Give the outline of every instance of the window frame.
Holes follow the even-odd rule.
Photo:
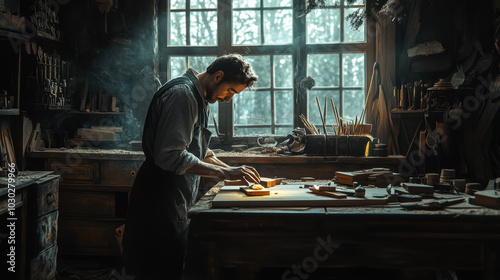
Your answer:
[[[293,85],[299,84],[301,79],[307,77],[307,55],[321,53],[365,53],[365,97],[367,92],[375,58],[375,46],[376,32],[374,23],[365,18],[365,42],[316,43],[312,44],[306,44],[306,36],[300,36],[306,32],[306,16],[301,16],[304,12],[306,5],[306,0],[292,0],[293,34],[292,44],[276,45],[254,45],[232,46],[232,0],[217,0],[217,46],[168,46],[169,6],[169,1],[159,1],[158,34],[158,43],[159,75],[162,82],[172,79],[169,75],[170,56],[194,56],[213,55],[218,56],[228,53],[239,53],[243,55],[292,55],[293,75]],[[233,111],[234,107],[232,101],[228,103],[218,103],[219,114],[217,122],[220,135],[219,139],[222,144],[235,144],[235,138],[255,138],[255,136],[234,136]],[[303,114],[308,117],[308,91],[294,85],[293,90],[293,127],[304,127],[298,115]],[[341,20],[341,41],[344,37],[344,20]],[[344,8],[344,0],[339,7]],[[345,109],[341,105],[341,112]],[[270,110],[275,110],[273,105]],[[313,15],[313,11],[307,17]],[[220,7],[230,7],[229,9]],[[190,20],[186,19],[187,24]],[[196,69],[202,71],[205,69]],[[269,112],[273,114],[277,112]]]

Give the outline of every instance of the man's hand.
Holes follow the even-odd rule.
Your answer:
[[[248,185],[252,184],[253,183],[259,184],[260,182],[260,176],[258,172],[252,167],[243,165],[244,166],[225,168],[223,172],[224,172],[224,175],[225,179],[234,180],[240,180],[244,181]]]

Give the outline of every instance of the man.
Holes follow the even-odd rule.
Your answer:
[[[136,275],[135,280],[146,279],[181,279],[187,242],[187,232],[188,224],[187,211],[195,202],[200,176],[215,177],[222,179],[241,179],[248,183],[258,183],[261,177],[254,168],[248,166],[230,167],[215,157],[207,148],[211,133],[207,130],[208,112],[208,103],[228,101],[236,94],[254,85],[258,78],[254,73],[252,67],[240,55],[232,54],[219,57],[207,67],[206,71],[200,74],[190,68],[182,76],[172,79],[156,92],[149,107],[144,128],[142,144],[146,159],[139,170],[131,192],[123,241],[123,256],[127,275]]]

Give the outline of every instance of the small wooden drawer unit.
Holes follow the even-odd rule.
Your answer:
[[[57,255],[58,249],[57,245],[58,225],[58,218],[59,214],[58,210],[59,200],[59,175],[49,175],[36,181],[35,185],[31,187],[28,193],[28,199],[29,203],[28,212],[29,217],[28,226],[28,262],[29,272],[28,276],[30,280],[39,279],[55,279],[57,263]]]

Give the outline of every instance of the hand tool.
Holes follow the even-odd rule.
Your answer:
[[[459,198],[447,199],[437,200],[427,201],[416,203],[401,203],[401,206],[406,209],[411,210],[441,210],[450,205],[457,204],[465,200],[465,198],[461,197]]]

